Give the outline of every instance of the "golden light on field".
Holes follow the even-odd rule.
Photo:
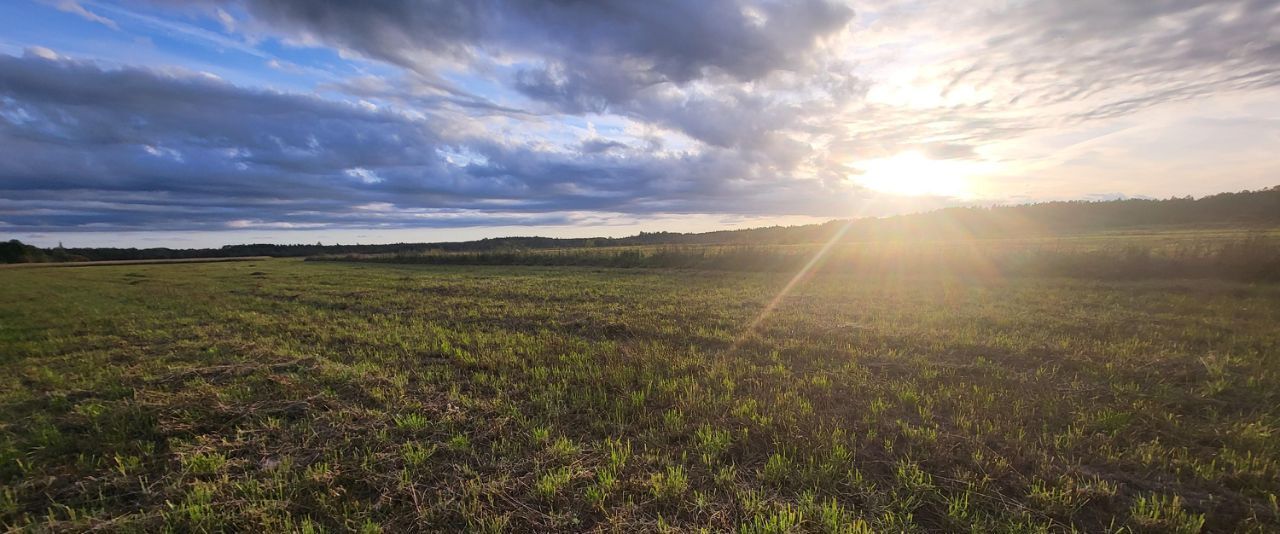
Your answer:
[[[876,159],[860,162],[857,166],[863,170],[862,174],[851,177],[853,181],[873,190],[885,193],[910,196],[939,196],[964,197],[972,195],[971,177],[977,170],[972,162],[956,160],[933,160],[918,151],[907,151],[888,158]]]

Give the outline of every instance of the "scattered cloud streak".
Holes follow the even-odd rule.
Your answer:
[[[76,15],[86,20],[103,25],[114,30],[119,30],[119,26],[115,21],[111,19],[93,12],[87,9],[79,2],[75,0],[57,0],[52,3],[58,10]]]

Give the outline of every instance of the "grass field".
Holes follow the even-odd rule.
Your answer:
[[[790,273],[543,267],[477,267],[274,261],[0,271],[0,528],[60,531],[411,531],[418,530],[525,531],[900,532],[905,531],[1276,532],[1280,518],[1280,285],[1208,280],[1113,281],[1043,277],[989,278],[817,275],[776,300]]]

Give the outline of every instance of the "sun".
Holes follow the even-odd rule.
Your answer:
[[[935,196],[966,197],[972,194],[971,177],[975,170],[970,162],[959,160],[931,160],[919,151],[907,151],[888,158],[876,159],[859,162],[856,166],[863,170],[862,174],[851,176],[852,180],[870,189],[885,193],[908,196]]]

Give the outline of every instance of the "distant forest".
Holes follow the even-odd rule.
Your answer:
[[[1217,194],[1201,198],[1137,199],[1102,201],[1062,201],[1011,206],[946,208],[930,212],[889,217],[831,221],[821,224],[695,233],[645,232],[624,238],[578,238],[508,237],[459,242],[383,244],[379,245],[263,244],[229,245],[214,249],[128,248],[67,248],[43,249],[16,241],[0,242],[0,263],[162,259],[255,256],[301,257],[325,254],[381,254],[429,251],[458,252],[511,251],[562,248],[695,244],[797,244],[825,242],[847,225],[842,241],[988,239],[1070,235],[1152,227],[1280,227],[1280,185],[1262,190]]]

